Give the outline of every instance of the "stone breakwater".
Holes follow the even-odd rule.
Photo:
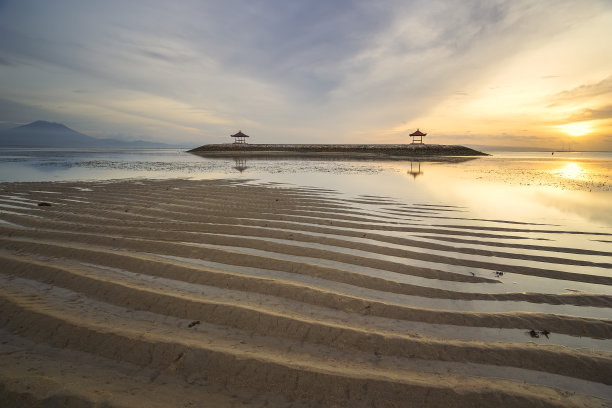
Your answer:
[[[188,151],[203,156],[232,157],[239,156],[271,156],[322,157],[379,158],[395,159],[409,157],[471,156],[486,156],[487,154],[464,146],[456,145],[435,145],[425,144],[421,145],[403,144],[207,144]]]

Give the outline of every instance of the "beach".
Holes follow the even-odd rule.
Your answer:
[[[489,406],[594,407],[610,406],[612,385],[611,253],[595,245],[591,248],[555,244],[555,236],[585,236],[600,243],[612,241],[610,234],[511,221],[502,217],[482,223],[464,216],[463,208],[440,204],[405,204],[386,197],[366,195],[349,199],[333,190],[232,179],[97,180],[91,181],[1,183],[0,260],[1,265],[0,398],[10,406],[135,406],[366,407]]]
[[[272,2],[268,1],[0,1],[0,408],[612,408],[612,41],[612,1],[389,1]]]

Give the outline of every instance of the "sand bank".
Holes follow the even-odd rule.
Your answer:
[[[0,195],[0,353],[0,399],[16,406],[206,406],[328,407],[475,406],[604,406],[610,403],[612,384],[612,321],[608,318],[612,300],[609,252],[557,246],[523,239],[526,232],[554,235],[572,231],[494,220],[480,226],[467,219],[451,227],[445,224],[445,214],[460,220],[461,214],[446,206],[398,207],[390,199],[371,197],[343,201],[329,191],[247,184],[241,182],[170,180],[72,183],[3,183]],[[437,226],[430,217],[442,217]]]

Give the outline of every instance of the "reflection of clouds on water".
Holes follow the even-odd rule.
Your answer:
[[[595,223],[602,224],[612,227],[612,213],[610,210],[610,194],[603,192],[592,192],[576,191],[569,194],[554,194],[542,192],[535,194],[535,199],[547,207],[556,209],[562,213],[583,218]]]

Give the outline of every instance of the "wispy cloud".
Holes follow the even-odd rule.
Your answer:
[[[584,109],[578,112],[571,115],[567,120],[567,122],[578,122],[582,121],[603,120],[612,120],[612,105],[608,105],[600,108],[591,109],[591,108]]]
[[[583,84],[570,90],[565,90],[556,94],[551,97],[552,102],[549,106],[553,107],[565,104],[570,104],[604,96],[608,98],[612,98],[612,75],[611,75],[600,81]]]

